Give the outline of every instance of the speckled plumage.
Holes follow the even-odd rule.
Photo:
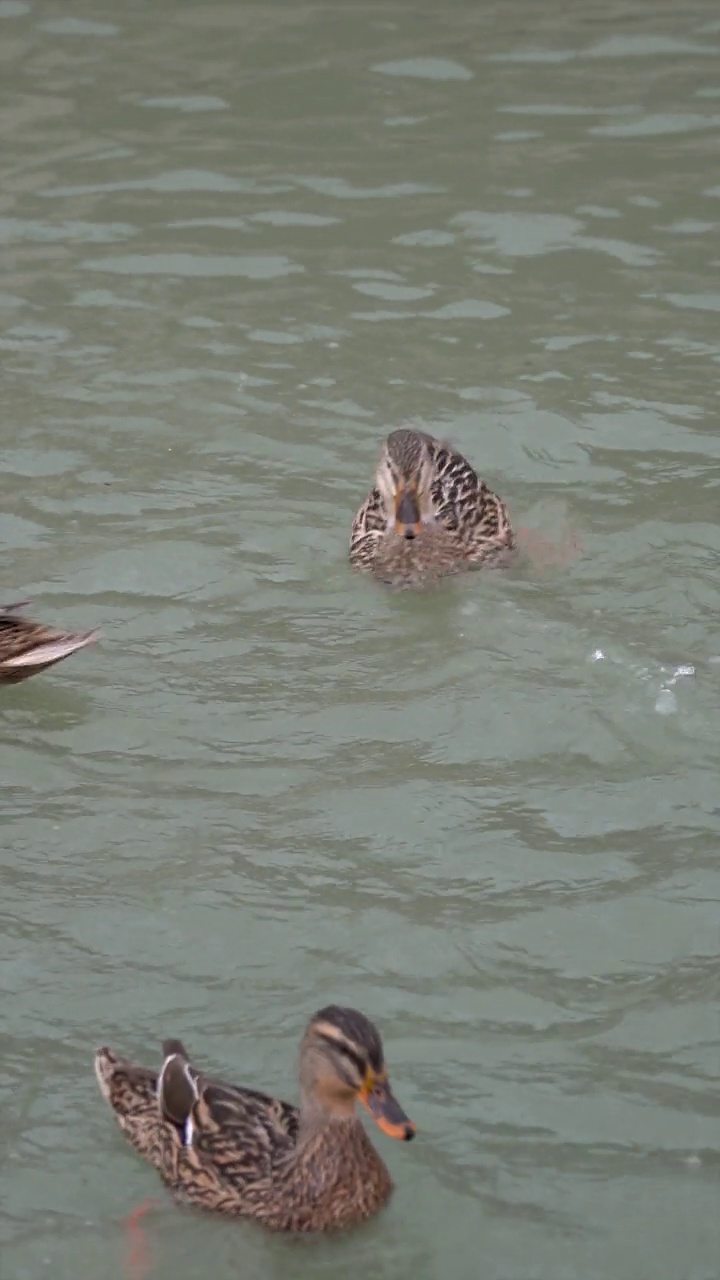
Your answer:
[[[382,1091],[386,1087],[381,1042],[375,1027],[362,1015],[332,1006],[312,1018],[301,1047],[301,1082],[309,1067],[315,1086],[304,1090],[301,1108],[256,1091],[209,1080],[191,1066],[180,1041],[167,1041],[163,1046],[165,1061],[160,1072],[132,1064],[105,1047],[97,1051],[95,1068],[100,1087],[130,1142],[155,1168],[180,1199],[225,1214],[253,1218],[273,1230],[303,1232],[347,1227],[368,1217],[386,1202],[393,1188],[388,1171],[353,1110],[359,1080],[370,1073]],[[391,1100],[407,1125],[406,1138],[415,1130]]]
[[[426,433],[411,428],[392,432],[383,446],[374,486],[353,520],[349,556],[354,568],[372,572],[396,585],[412,585],[424,579],[433,579],[465,568],[502,565],[514,547],[514,536],[507,511],[501,499],[490,489],[458,451]],[[419,518],[412,537],[397,532],[398,511],[392,506],[402,493],[410,493]],[[405,550],[397,544],[399,538],[414,544]]]
[[[64,632],[33,621],[22,615],[21,610],[28,606],[26,602],[0,607],[0,683],[16,683],[44,670],[98,639],[100,632],[96,630],[82,633]]]

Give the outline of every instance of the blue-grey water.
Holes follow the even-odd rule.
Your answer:
[[[720,15],[714,3],[426,3],[110,3],[0,0],[0,527],[3,599],[30,599],[43,622],[105,631],[101,645],[2,695],[0,1268],[3,1280],[135,1280],[125,1217],[149,1194],[161,1201],[143,1221],[144,1277],[333,1277],[432,1280],[716,1280],[720,1273],[720,746],[720,148]],[[409,1148],[375,1135],[398,1186],[389,1210],[347,1238],[292,1241],[176,1207],[122,1138],[94,1083],[91,1052],[102,1041],[154,1063],[162,1036],[181,1034],[203,1067],[294,1098],[296,1047],[308,1015],[330,1000],[356,1004],[379,1022],[396,1091],[419,1130]],[[410,420],[457,442],[531,535],[530,552],[511,572],[469,575],[424,594],[395,594],[352,574],[345,559],[351,516],[367,491],[381,437]]]

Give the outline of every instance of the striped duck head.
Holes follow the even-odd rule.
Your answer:
[[[311,1019],[304,1036],[300,1051],[300,1080],[303,1109],[320,1110],[327,1120],[351,1118],[357,1101],[361,1104],[383,1132],[392,1137],[407,1141],[413,1139],[415,1128],[396,1099],[390,1087],[380,1035],[372,1022],[357,1010],[333,1005],[323,1008]]]

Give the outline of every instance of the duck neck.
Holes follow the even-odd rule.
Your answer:
[[[344,1113],[337,1114],[331,1113],[315,1098],[304,1098],[301,1109],[297,1145],[303,1147],[321,1134],[328,1136],[342,1130],[345,1137],[354,1130],[358,1123],[353,1108]]]

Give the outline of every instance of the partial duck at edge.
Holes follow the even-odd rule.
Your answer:
[[[88,632],[70,632],[58,630],[27,618],[22,611],[27,607],[28,601],[0,607],[0,683],[16,683],[47,669],[79,650],[96,641],[101,633],[98,629]]]

